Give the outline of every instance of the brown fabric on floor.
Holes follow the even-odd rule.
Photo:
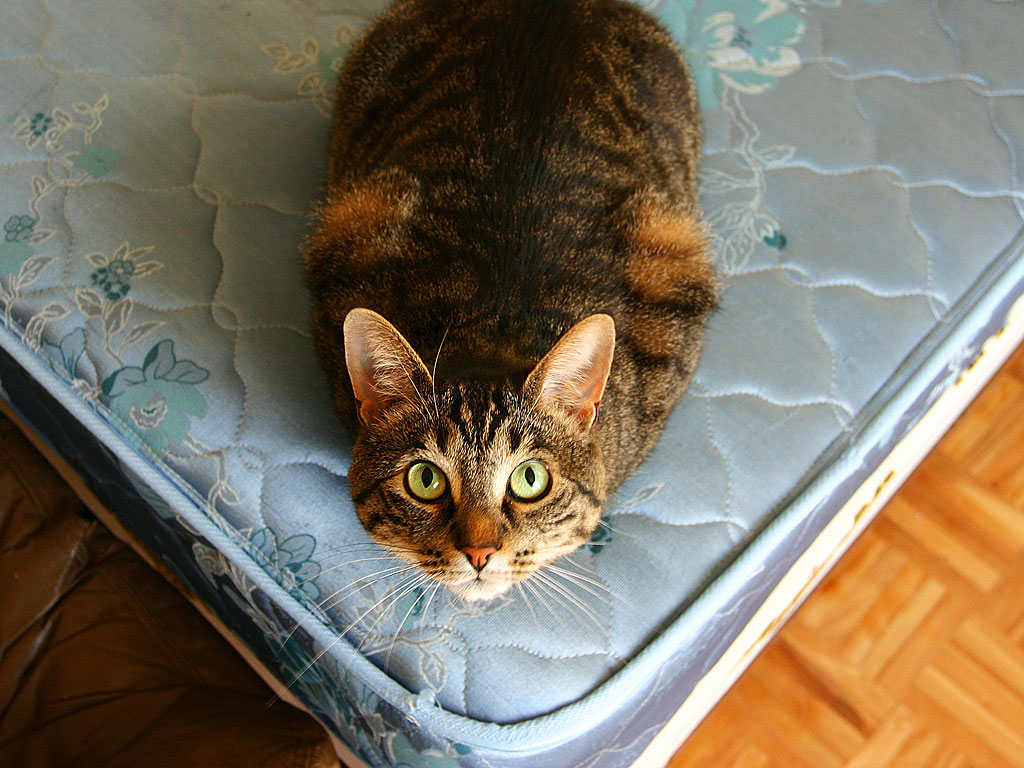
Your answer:
[[[281,702],[267,706],[273,694],[236,653],[173,588],[89,515],[78,499],[7,418],[0,417],[0,765],[30,768],[112,766],[323,767],[340,765],[324,732],[309,716]]]

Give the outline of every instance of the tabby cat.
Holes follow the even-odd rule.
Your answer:
[[[469,600],[492,598],[588,540],[598,524],[605,499],[649,452],[696,365],[706,319],[716,302],[716,285],[697,211],[696,180],[700,133],[694,87],[666,30],[638,8],[620,0],[399,0],[371,27],[349,56],[339,79],[330,146],[328,195],[315,211],[316,225],[305,246],[305,264],[315,304],[313,324],[319,356],[330,378],[337,408],[356,436],[349,480],[359,518],[374,540]]]

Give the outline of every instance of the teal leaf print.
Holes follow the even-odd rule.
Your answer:
[[[807,24],[789,11],[789,3],[784,0],[705,0],[698,13],[696,0],[678,0],[680,8],[690,16],[683,38],[698,89],[698,100],[704,108],[711,108],[720,105],[724,89],[730,87],[742,93],[759,94],[773,87],[780,77],[790,75],[799,68],[800,59],[794,48],[804,37]]]
[[[158,455],[162,455],[170,444],[181,441],[188,432],[191,417],[203,418],[207,411],[206,400],[194,386],[209,377],[209,372],[190,361],[178,361],[174,354],[173,340],[165,339],[154,346],[146,355],[142,368],[126,366],[114,372],[102,383],[102,392],[111,400],[111,410],[135,431],[136,435]]]
[[[331,50],[320,56],[319,63],[320,77],[324,83],[332,83],[336,81],[342,65],[344,61],[351,49],[350,45],[342,43],[337,45]]]
[[[385,746],[390,765],[394,768],[459,768],[459,763],[455,758],[447,756],[435,749],[427,749],[421,752],[416,750],[406,735],[400,732],[392,732],[386,736]]]
[[[276,60],[273,71],[285,76],[301,75],[297,85],[297,95],[311,98],[317,109],[325,114],[331,114],[334,86],[344,61],[359,37],[359,32],[346,21],[338,26],[333,36],[333,40],[322,48],[317,39],[308,35],[294,51],[288,44],[278,43],[265,44],[261,47],[264,53]]]
[[[196,384],[201,382],[206,379],[209,375],[207,371],[201,368],[194,363],[186,360],[187,361],[177,361],[172,368],[164,378],[169,381],[174,381],[187,384]]]
[[[268,559],[272,559],[273,554],[276,549],[276,534],[269,528],[263,528],[252,534],[249,538],[251,545],[256,549],[261,551]],[[268,548],[270,541],[274,543]]]
[[[116,372],[106,379],[102,386],[103,392],[109,397],[113,398],[122,394],[130,388],[144,383],[147,379],[143,369],[132,367],[125,367]]]
[[[162,378],[173,369],[176,359],[173,352],[173,342],[170,340],[166,340],[154,346],[147,354],[144,360],[143,369],[149,371],[151,370],[153,378]]]
[[[58,345],[44,340],[41,347],[49,353],[52,360],[57,363],[73,378],[77,378],[77,367],[80,359],[85,350],[85,333],[84,328],[77,328],[62,338]]]
[[[18,274],[23,263],[33,255],[33,250],[29,244],[36,222],[32,217],[25,215],[15,215],[8,218],[4,225],[4,239],[0,246],[0,277]]]
[[[91,283],[102,291],[108,301],[117,301],[124,298],[130,290],[132,280],[145,277],[162,268],[162,263],[155,261],[139,261],[142,257],[152,252],[155,246],[146,246],[132,249],[127,241],[119,246],[111,258],[101,253],[90,253],[84,257],[95,269],[90,275]]]
[[[785,249],[788,241],[785,234],[775,228],[770,235],[764,235],[763,242],[770,247],[780,251]]]
[[[54,116],[38,112],[30,116],[22,115],[17,116],[15,120],[16,130],[12,138],[24,141],[27,149],[33,150],[48,133],[59,130],[54,124]]]
[[[289,580],[285,587],[297,589],[313,600],[317,600],[320,595],[319,587],[313,582],[322,570],[321,564],[311,558],[316,548],[316,538],[308,534],[295,534],[279,542],[277,535],[271,527],[265,527],[255,532],[249,537],[249,541],[278,572]]]
[[[52,117],[43,113],[39,112],[30,117],[30,129],[34,137],[42,137],[49,129],[52,125],[53,121]]]
[[[106,175],[120,161],[120,154],[112,149],[96,145],[89,145],[75,158],[74,165],[87,171],[92,178],[100,178]]]
[[[33,254],[32,248],[26,243],[20,241],[16,242],[5,241],[0,246],[0,278],[18,274],[22,266]]]
[[[5,242],[23,242],[29,240],[36,223],[36,220],[27,215],[16,215],[11,217],[5,222],[4,229],[4,236]]]
[[[299,534],[292,536],[280,543],[278,548],[279,552],[287,554],[289,565],[293,563],[300,563],[309,560],[316,546],[316,538],[307,534]]]
[[[177,360],[174,355],[172,340],[164,340],[153,347],[147,354],[143,364],[144,371],[152,370],[152,378],[188,384],[198,384],[207,379],[210,373],[189,360]]]
[[[100,267],[90,274],[90,278],[93,285],[99,287],[103,292],[108,300],[115,301],[125,297],[130,289],[130,279],[135,271],[135,264],[129,259],[115,259],[108,264]]]
[[[418,618],[422,613],[425,607],[423,599],[427,591],[422,587],[417,587],[410,592],[408,592],[401,597],[395,607],[394,614],[402,621],[409,618]]]
[[[599,553],[604,549],[605,545],[611,542],[613,538],[611,529],[602,523],[594,532],[587,546],[593,554]]]
[[[288,636],[281,638],[267,637],[268,644],[283,668],[290,684],[299,681],[317,686],[327,685],[331,682],[329,677],[323,675],[317,666],[303,649],[295,637]],[[338,702],[344,702],[343,697],[339,695]]]

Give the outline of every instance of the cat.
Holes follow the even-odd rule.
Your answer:
[[[348,484],[359,518],[373,540],[468,600],[492,599],[591,538],[607,497],[649,453],[694,370],[718,288],[698,210],[696,186],[701,134],[694,87],[682,56],[658,21],[621,0],[399,0],[372,25],[351,52],[340,73],[329,150],[327,197],[313,210],[314,226],[304,246],[317,352],[331,382],[336,408],[355,438]]]

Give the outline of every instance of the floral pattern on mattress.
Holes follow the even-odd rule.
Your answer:
[[[808,496],[828,470],[837,473],[875,418],[1003,271],[1018,263],[1024,210],[1024,80],[1011,31],[1024,24],[1021,0],[650,0],[645,3],[687,48],[705,115],[706,157],[701,179],[705,213],[726,290],[698,372],[655,454],[620,490],[592,541],[541,581],[482,610],[415,583],[371,545],[351,510],[346,483],[349,443],[332,412],[326,383],[314,357],[298,251],[309,206],[322,192],[332,83],[353,42],[385,5],[384,0],[176,2],[13,0],[0,33],[0,303],[5,347],[34,355],[52,375],[39,386],[66,393],[113,431],[93,437],[107,446],[144,459],[145,468],[116,463],[150,521],[125,502],[114,507],[231,625],[292,690],[368,763],[388,766],[619,765],[638,755],[743,616],[752,588],[708,580],[761,540],[766,524],[824,499]],[[977,345],[965,343],[941,365],[967,366]],[[546,679],[548,686],[523,687],[522,679]],[[166,480],[176,497],[152,490]]]

